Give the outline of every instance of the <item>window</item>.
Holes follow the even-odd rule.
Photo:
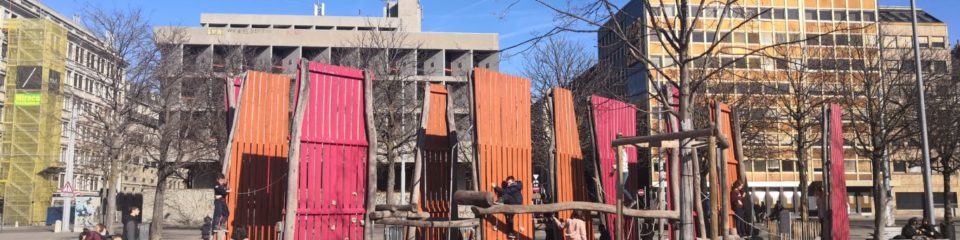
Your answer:
[[[715,42],[716,40],[716,33],[714,32],[706,32],[705,34],[706,38],[706,42],[711,43]]]
[[[785,160],[780,162],[782,163],[781,167],[782,166],[781,168],[783,172],[796,172],[797,170],[796,165],[797,167],[797,162],[792,160]]]
[[[873,11],[864,11],[863,13],[863,17],[864,21],[871,22],[875,21],[875,16]]]
[[[836,38],[836,45],[841,46],[845,46],[849,45],[849,40],[848,35],[837,35]]]
[[[834,20],[839,21],[845,21],[847,20],[847,16],[846,12],[840,11],[836,11],[838,12],[834,12]]]
[[[929,41],[927,37],[918,37],[919,47],[924,48],[929,48],[930,44],[929,45]]]
[[[736,43],[746,43],[747,39],[746,38],[746,33],[733,33],[733,42]]]
[[[718,16],[717,13],[717,8],[713,7],[708,7],[703,9],[703,17],[710,18],[715,18]]]
[[[893,172],[900,173],[906,173],[907,171],[907,163],[903,161],[893,161],[892,166],[893,164]]]
[[[739,7],[731,7],[731,16],[729,17],[738,18],[745,18],[750,16],[746,16],[745,13],[744,9]]]
[[[935,48],[943,48],[947,47],[945,45],[944,37],[930,37],[930,47]]]
[[[821,20],[825,21],[829,21],[833,20],[833,18],[831,10],[821,10],[819,15],[820,19]]]
[[[805,13],[805,19],[808,20],[817,20],[817,11],[815,10],[806,10]]]
[[[693,32],[692,33],[692,41],[695,42],[704,42],[704,34],[703,32],[695,31]]]
[[[848,16],[850,21],[860,21],[862,20],[861,13],[859,12],[851,11],[853,12],[849,12]]]
[[[773,15],[773,9],[771,8],[762,8],[760,14],[759,18],[762,19],[771,19]]]
[[[737,68],[744,69],[748,67],[748,66],[746,58],[740,58],[735,61],[735,68]]]
[[[787,12],[787,18],[791,20],[799,20],[800,16],[799,9],[788,9]]]
[[[811,45],[820,45],[820,42],[818,36],[817,38],[817,34],[806,34],[806,44]]]
[[[780,160],[768,160],[767,167],[768,172],[779,172],[781,171],[781,167]]]
[[[755,8],[745,8],[744,10],[744,14],[745,18],[752,18],[758,15],[758,10]]]
[[[863,44],[863,37],[860,35],[850,35],[849,38],[849,45],[854,46],[862,46]]]
[[[747,42],[749,43],[756,44],[760,42],[759,38],[760,38],[758,33],[748,33],[747,36]]]
[[[753,166],[755,171],[763,171],[767,169],[767,161],[763,160],[757,160],[753,161]]]
[[[818,59],[809,59],[807,63],[807,67],[810,69],[817,70],[821,69],[821,61]]]
[[[773,10],[774,14],[774,19],[782,20],[787,18],[786,15],[786,9],[782,9],[778,8]]]
[[[760,69],[761,62],[759,58],[748,58],[747,61],[748,68],[753,69]]]
[[[834,45],[833,36],[829,35],[823,35],[825,36],[820,36],[820,44],[826,46],[832,46]]]
[[[776,33],[775,35],[776,39],[776,43],[784,43],[788,42],[788,35],[784,33]]]

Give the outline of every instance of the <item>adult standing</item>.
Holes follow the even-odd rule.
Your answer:
[[[139,222],[138,217],[140,213],[140,209],[137,207],[132,207],[130,211],[129,215],[125,216],[124,225],[123,231],[124,239],[129,240],[139,240]]]
[[[746,211],[744,202],[744,196],[743,185],[740,180],[736,180],[733,184],[730,193],[730,197],[731,205],[734,211],[735,216],[734,222],[736,227],[737,233],[743,236],[749,235],[749,227],[746,223]]]

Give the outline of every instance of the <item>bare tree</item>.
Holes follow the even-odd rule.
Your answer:
[[[770,14],[770,9],[743,8],[734,0],[700,1],[679,0],[668,6],[664,2],[640,1],[643,12],[639,14],[621,10],[614,1],[598,0],[576,3],[557,4],[542,0],[536,2],[556,13],[563,23],[544,34],[520,44],[538,43],[545,37],[566,32],[600,32],[603,38],[612,40],[613,46],[599,46],[623,49],[628,62],[645,65],[653,77],[648,78],[651,86],[659,86],[658,81],[678,90],[678,108],[668,110],[680,120],[680,131],[690,130],[693,126],[693,102],[707,81],[714,78],[740,60],[780,45],[798,43],[806,39],[794,39],[773,44],[759,44],[748,47],[727,43],[763,15]],[[680,227],[684,240],[694,238],[692,213],[693,203],[692,188],[694,181],[688,141],[681,146],[679,207],[681,216]],[[642,40],[644,34],[651,36],[649,42],[662,47],[662,58],[655,58],[647,54],[647,41]],[[670,96],[661,89],[655,89],[650,96],[662,105],[666,105]],[[710,37],[700,41],[704,45],[694,52],[694,35],[710,31]],[[703,65],[703,60],[728,56],[733,61],[719,62],[714,65]],[[694,69],[704,69],[698,74],[693,73]],[[835,28],[824,32],[835,32]],[[663,58],[670,61],[661,63]],[[713,18],[708,21],[702,18]]]
[[[595,63],[595,59],[588,54],[582,45],[561,36],[549,36],[534,46],[522,55],[528,60],[524,62],[524,67],[521,74],[532,81],[534,94],[534,99],[539,99],[547,94],[555,87],[572,88],[576,85],[591,84],[588,82],[575,80],[590,69]]]
[[[363,33],[347,41],[353,48],[334,53],[333,59],[337,64],[366,70],[374,75],[373,92],[377,108],[375,112],[375,121],[378,137],[378,148],[387,165],[387,181],[386,204],[398,204],[399,197],[395,196],[397,163],[403,159],[412,159],[416,150],[415,146],[419,125],[418,121],[422,96],[422,82],[416,80],[417,71],[424,71],[417,64],[417,50],[423,44],[412,40],[403,31],[391,31],[372,30]],[[413,181],[421,181],[415,177]],[[408,188],[416,185],[411,183]]]
[[[184,169],[201,162],[216,161],[218,145],[211,133],[211,123],[224,120],[215,118],[209,111],[211,103],[222,106],[222,96],[215,103],[209,100],[216,98],[217,91],[222,92],[222,82],[204,81],[210,77],[203,74],[209,70],[203,66],[210,66],[210,59],[204,58],[189,61],[182,56],[197,54],[184,51],[183,45],[187,41],[184,30],[179,28],[168,28],[157,31],[154,37],[156,54],[151,56],[151,76],[138,85],[147,90],[148,95],[137,100],[140,105],[139,111],[159,116],[156,126],[139,128],[140,137],[135,139],[135,144],[143,150],[151,166],[156,166],[157,182],[153,210],[153,216],[150,234],[152,239],[160,239],[163,229],[164,207],[163,203],[168,181],[171,177],[183,177]]]
[[[955,199],[950,197],[952,190],[952,178],[960,169],[960,134],[955,134],[960,127],[960,108],[956,108],[960,105],[960,79],[955,75],[947,75],[946,66],[947,55],[931,52],[928,68],[925,74],[927,86],[927,109],[931,156],[932,170],[940,173],[943,179],[944,221],[948,226],[952,226],[953,206]],[[955,46],[950,54],[949,59],[954,62],[960,61],[960,47]],[[953,231],[946,229],[941,230],[945,233],[952,233]],[[932,58],[942,59],[937,60]]]
[[[874,232],[878,239],[883,237],[883,229],[889,222],[887,210],[890,206],[892,189],[887,180],[890,173],[888,168],[890,157],[903,156],[906,150],[903,143],[907,143],[916,131],[913,126],[916,114],[912,114],[915,105],[911,104],[911,92],[914,73],[912,51],[899,47],[881,31],[876,43],[868,42],[862,47],[854,47],[849,52],[852,67],[843,73],[849,80],[842,85],[844,92],[843,101],[846,115],[850,117],[854,143],[854,148],[860,156],[865,156],[870,160],[873,183],[875,213]]]
[[[107,180],[106,211],[104,222],[109,230],[115,229],[118,190],[115,185],[128,162],[132,149],[130,138],[133,131],[143,118],[136,112],[137,104],[131,100],[142,97],[142,88],[131,87],[130,83],[144,82],[149,76],[149,59],[153,53],[150,50],[152,32],[145,13],[140,8],[131,8],[111,10],[88,5],[83,12],[83,23],[92,33],[96,35],[116,57],[110,61],[116,64],[115,71],[110,71],[105,75],[95,75],[90,77],[97,78],[107,84],[104,95],[99,102],[93,102],[99,107],[89,108],[82,113],[83,124],[91,127],[98,133],[97,137],[87,143],[101,154],[103,162],[98,164],[105,174]]]

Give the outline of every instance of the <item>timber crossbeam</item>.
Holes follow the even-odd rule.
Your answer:
[[[562,211],[575,210],[600,212],[612,214],[617,214],[616,206],[605,204],[589,202],[565,202],[559,203],[532,205],[497,205],[485,208],[473,207],[472,209],[475,214],[480,215],[505,214],[518,214],[541,213],[554,213]],[[657,219],[679,220],[679,212],[675,211],[624,209],[623,212],[624,216],[636,218]]]
[[[480,219],[448,220],[439,220],[435,221],[427,220],[414,220],[391,218],[387,218],[376,221],[378,222],[375,223],[387,225],[406,226],[410,227],[433,228],[454,228],[475,227],[480,225]]]

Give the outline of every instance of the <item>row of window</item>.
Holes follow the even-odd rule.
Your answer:
[[[102,75],[115,79],[120,79],[121,72],[117,64],[104,58],[90,50],[82,47],[72,42],[69,42],[68,47],[68,58],[79,64],[95,70]]]
[[[901,48],[913,48],[912,36],[885,36],[884,39],[884,47]],[[944,37],[940,36],[920,36],[918,38],[919,48],[926,48],[945,49],[947,44]]]
[[[764,7],[760,8],[752,7],[718,7],[714,6],[701,8],[695,5],[690,7],[689,15],[693,16],[698,13],[701,18],[721,18],[719,17],[731,18],[748,19],[753,17],[763,20],[800,20],[800,10],[796,8],[774,8]],[[863,11],[852,9],[845,10],[841,9],[832,10],[828,9],[822,10],[807,10],[804,12],[805,20],[810,21],[857,21],[872,22],[876,21],[876,16],[874,11]],[[662,7],[651,7],[652,12],[658,16],[676,17],[679,13],[676,5],[665,5]]]

